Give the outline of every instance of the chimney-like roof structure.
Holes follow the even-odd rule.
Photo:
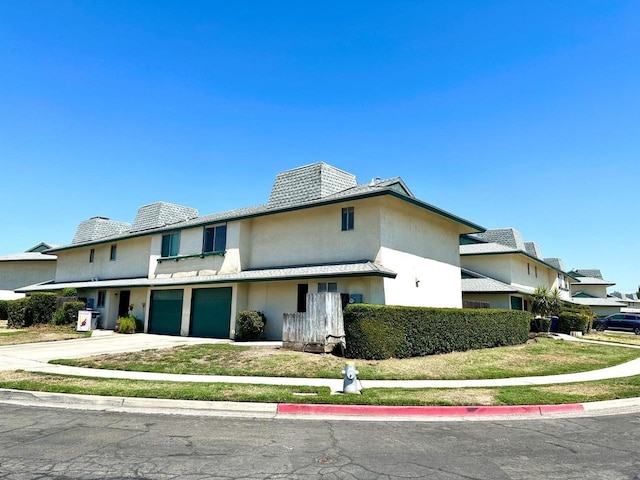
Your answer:
[[[336,168],[323,162],[313,164],[278,173],[273,186],[268,203],[268,207],[273,208],[299,204],[320,199],[357,186],[356,176]]]
[[[95,240],[113,235],[116,235],[128,231],[131,226],[129,223],[111,220],[105,217],[101,217],[97,216],[85,221],[81,222],[77,228],[76,232],[72,241],[72,244],[80,243]]]
[[[132,233],[168,225],[192,219],[198,217],[198,209],[161,201],[154,203],[142,206],[138,210],[131,231]]]

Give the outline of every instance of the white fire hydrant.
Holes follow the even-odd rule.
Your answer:
[[[344,379],[343,384],[343,393],[358,394],[360,393],[360,389],[358,386],[358,380],[357,376],[359,373],[356,369],[355,362],[351,361],[345,363],[344,371],[343,369],[341,373]]]

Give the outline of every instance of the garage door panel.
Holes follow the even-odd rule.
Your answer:
[[[172,335],[180,335],[183,303],[183,290],[155,290],[151,292],[151,306],[148,333]]]
[[[194,336],[214,338],[229,338],[230,334],[230,325],[232,290],[229,286],[224,288],[200,289],[194,289],[192,296],[191,322],[190,327],[190,335]]]

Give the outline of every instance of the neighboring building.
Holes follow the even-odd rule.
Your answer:
[[[483,304],[495,308],[518,310],[529,310],[535,289],[541,285],[551,290],[557,287],[563,300],[570,301],[570,275],[564,272],[561,260],[556,258],[543,258],[539,246],[533,242],[524,242],[519,231],[512,228],[488,229],[476,235],[466,235],[461,237],[460,251],[462,271],[462,284],[463,300],[472,304]]]
[[[161,202],[141,207],[132,225],[96,217],[81,223],[71,244],[51,250],[59,256],[54,282],[23,288],[23,292],[54,291],[73,286],[99,310],[105,327],[112,329],[118,316],[126,315],[131,308],[134,316],[144,318],[147,332],[227,338],[233,337],[237,311],[248,309],[264,311],[268,320],[266,334],[271,339],[281,339],[283,313],[304,311],[306,294],[327,291],[343,292],[345,301],[381,304],[450,307],[462,307],[460,261],[458,246],[460,235],[484,231],[482,227],[417,199],[401,179],[375,180],[358,186],[355,176],[323,163],[316,163],[277,174],[268,204],[200,217],[196,209]]]
[[[41,282],[50,281],[54,278],[56,269],[56,256],[40,253],[56,246],[42,242],[23,253],[0,256],[0,300],[9,300],[24,297],[24,293],[16,293],[15,290],[28,285]]]
[[[640,299],[637,293],[627,294],[622,293],[615,291],[608,297],[615,301],[620,301],[626,304],[626,306],[621,308],[621,312],[626,313],[640,313]]]
[[[572,296],[571,301],[577,304],[590,306],[597,316],[604,316],[619,312],[628,305],[620,299],[608,297],[607,288],[616,284],[604,279],[599,269],[575,269],[570,272],[573,278],[571,285]]]

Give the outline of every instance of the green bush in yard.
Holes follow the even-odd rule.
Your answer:
[[[30,306],[30,298],[28,297],[18,299],[9,301],[7,306],[8,322],[7,324],[9,328],[23,328],[31,326],[32,322],[32,314]]]
[[[7,320],[8,318],[8,305],[9,301],[5,300],[0,300],[0,320]]]
[[[238,340],[257,340],[264,332],[267,320],[263,312],[249,310],[239,311],[236,323],[236,333],[235,338]]]
[[[536,333],[543,332],[549,332],[551,320],[547,317],[539,317],[531,319],[530,325],[530,332]]]
[[[85,309],[85,303],[77,301],[72,301],[63,303],[62,305],[55,313],[51,322],[56,325],[76,325],[78,317],[78,312]]]
[[[530,312],[489,309],[449,309],[353,304],[345,309],[344,320],[346,338],[346,356],[351,358],[370,359],[403,358],[429,355],[484,348],[521,344],[527,342],[530,326]]]
[[[57,295],[51,293],[35,293],[30,296],[30,306],[32,313],[32,322],[34,325],[47,324],[52,321],[56,308]]]
[[[136,319],[132,315],[127,317],[121,317],[117,319],[116,326],[116,330],[118,333],[131,334],[136,332]]]

